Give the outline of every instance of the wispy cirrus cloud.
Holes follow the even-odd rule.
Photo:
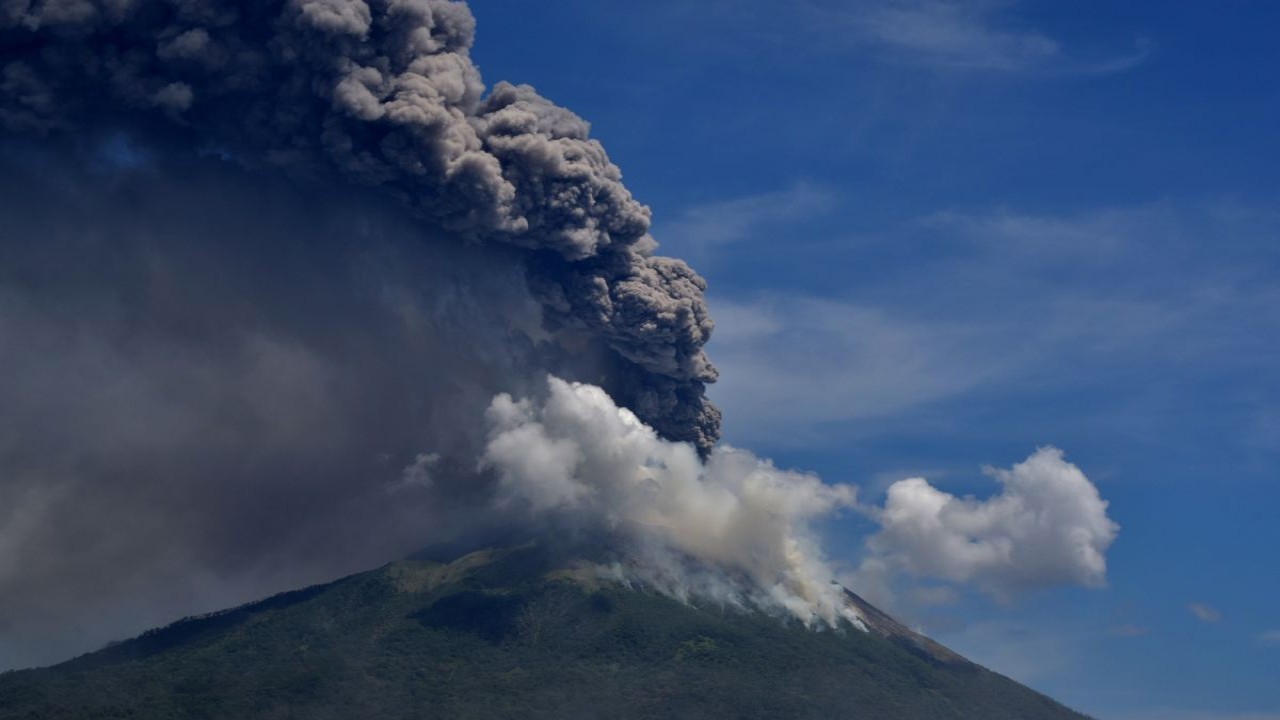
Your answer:
[[[856,274],[860,255],[879,257],[876,274],[850,276],[847,293],[800,290],[711,295],[718,325],[710,348],[724,378],[713,392],[728,412],[730,436],[774,442],[785,436],[804,442],[805,428],[827,423],[891,416],[999,383],[1004,390],[1024,386],[1032,393],[1043,377],[1061,383],[1156,366],[1191,377],[1230,366],[1262,373],[1280,351],[1269,338],[1276,337],[1280,293],[1259,269],[1280,262],[1273,241],[1280,236],[1280,218],[1273,212],[1224,203],[1161,203],[1059,215],[1033,214],[999,210],[933,213],[846,242],[795,246],[792,261],[848,266]],[[750,226],[734,251],[741,259],[772,239]],[[1246,397],[1239,405],[1250,430],[1258,430],[1262,409]],[[1143,433],[1139,423],[1129,423],[1126,432]],[[1259,431],[1240,436],[1257,445]]]
[[[957,2],[949,0],[897,0],[852,4],[835,4],[814,0],[804,6],[815,24],[840,33],[846,42],[874,48],[890,59],[908,64],[951,70],[1014,73],[1038,72],[1076,74],[1104,74],[1127,71],[1141,64],[1152,51],[1152,44],[1144,38],[1135,39],[1133,47],[1121,52],[1098,56],[1088,56],[1077,52],[1046,32],[1018,22],[1015,16],[1016,0]]]
[[[717,363],[727,370],[713,391],[737,431],[750,438],[784,425],[794,431],[813,424],[888,415],[924,403],[960,393],[1007,370],[987,341],[994,329],[977,322],[971,324],[919,321],[884,309],[848,301],[778,294],[756,297],[743,301],[713,299],[718,324],[713,349]]]
[[[1213,624],[1222,621],[1222,615],[1220,611],[1213,607],[1201,602],[1193,602],[1188,605],[1188,609],[1196,618],[1202,622]]]
[[[1111,628],[1110,633],[1113,637],[1130,638],[1141,637],[1150,634],[1150,629],[1146,627],[1132,624],[1123,624]]]
[[[827,187],[801,180],[785,189],[714,201],[688,207],[672,221],[662,223],[656,230],[664,246],[685,253],[697,254],[745,240],[757,234],[802,218],[826,214],[835,209],[838,203],[838,195]]]
[[[1020,0],[798,0],[784,5],[753,0],[700,0],[697,4],[675,0],[654,0],[628,19],[627,28],[667,37],[697,38],[701,55],[738,55],[783,50],[790,56],[837,55],[871,57],[900,66],[953,72],[1016,75],[1102,75],[1125,72],[1142,65],[1154,51],[1155,43],[1135,31],[1133,40],[1108,47],[1063,38],[1062,34],[1029,16]],[[587,12],[600,5],[579,0]]]

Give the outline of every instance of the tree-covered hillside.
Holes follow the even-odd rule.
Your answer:
[[[0,718],[238,719],[481,718],[689,718],[863,718],[869,720],[1080,720],[1084,717],[1006,678],[950,655],[928,652],[901,638],[854,630],[814,632],[763,614],[685,605],[663,596],[600,581],[577,565],[552,562],[546,552],[528,547],[475,553],[449,564],[408,561],[208,617],[184,621],[56,667],[0,675]]]

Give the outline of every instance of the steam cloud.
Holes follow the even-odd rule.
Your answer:
[[[817,541],[813,523],[855,505],[854,488],[779,469],[741,450],[718,446],[720,414],[703,393],[717,375],[702,349],[712,330],[701,278],[682,262],[655,255],[647,208],[635,201],[584,121],[526,87],[500,83],[487,90],[469,56],[475,22],[464,4],[438,0],[0,0],[0,384],[0,669],[58,660],[167,620],[369,567],[440,541],[476,542],[543,520],[615,537],[624,551],[620,576],[670,593],[789,612],[807,624],[853,622]],[[872,546],[875,560],[914,573],[1001,589],[1058,577],[1096,585],[1114,529],[1088,480],[1051,454],[1000,476],[1007,494],[984,505],[951,497],[913,480],[894,486]]]
[[[861,626],[858,616],[846,603],[810,525],[814,520],[855,505],[856,490],[848,485],[827,485],[815,476],[783,471],[745,451],[722,446],[713,451],[705,465],[689,445],[665,440],[597,387],[550,378],[548,398],[543,403],[500,394],[488,409],[490,437],[482,463],[498,471],[500,496],[507,504],[519,504],[534,514],[563,513],[572,521],[595,526],[623,537],[632,560],[622,574],[682,598],[695,594],[739,605],[788,611],[804,622],[838,625],[841,618]]]
[[[1055,447],[1042,448],[1010,469],[986,469],[1002,486],[1002,492],[986,500],[955,497],[916,477],[892,484],[882,507],[859,505],[855,486],[823,483],[817,476],[781,470],[743,450],[720,445],[704,463],[688,445],[666,441],[597,387],[552,378],[548,397],[541,401],[499,395],[488,408],[489,439],[481,465],[499,473],[499,503],[536,516],[561,516],[561,524],[619,536],[630,560],[620,574],[681,598],[696,595],[734,604],[788,612],[806,623],[838,626],[842,619],[862,625],[832,580],[838,573],[823,554],[812,524],[843,510],[855,509],[875,519],[881,529],[867,540],[867,557],[850,585],[891,603],[887,583],[897,574],[976,586],[1003,600],[1028,590],[1059,585],[1104,586],[1106,579],[1106,552],[1119,533],[1095,485]],[[955,594],[943,586],[926,593],[949,603]]]

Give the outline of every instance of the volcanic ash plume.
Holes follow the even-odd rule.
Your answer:
[[[652,256],[648,209],[633,199],[601,145],[588,137],[588,123],[523,86],[500,83],[488,94],[469,56],[475,23],[466,5],[439,0],[296,0],[248,3],[223,0],[75,0],[0,4],[0,122],[10,129],[83,143],[94,134],[121,127],[254,167],[273,166],[305,178],[339,177],[396,198],[413,214],[464,239],[520,247],[534,255],[532,285],[549,319],[560,329],[584,333],[612,351],[609,391],[667,436],[708,450],[719,436],[719,415],[703,396],[703,384],[717,377],[702,349],[712,329],[700,278],[680,261]]]
[[[57,660],[167,620],[366,568],[439,541],[490,542],[519,523],[491,506],[492,478],[475,471],[485,443],[484,412],[495,394],[540,392],[548,372],[598,385],[666,437],[708,452],[719,437],[719,415],[703,391],[717,375],[702,350],[712,330],[702,279],[682,262],[654,255],[648,209],[634,200],[586,122],[522,85],[485,87],[469,56],[475,23],[466,5],[440,0],[21,0],[0,2],[0,455],[0,668]]]
[[[656,256],[648,209],[634,200],[586,122],[522,85],[485,86],[469,56],[475,22],[465,4],[437,0],[0,0],[0,663],[0,669],[55,661],[169,620],[358,571],[439,542],[474,544],[521,538],[544,523],[618,540],[621,578],[675,594],[788,612],[810,625],[855,623],[816,541],[813,523],[854,504],[854,489],[779,470],[741,450],[716,446],[721,418],[704,393],[717,374],[702,350],[712,330],[702,279],[681,261]],[[875,548],[880,563],[935,574],[919,543],[964,541],[987,509],[906,485],[892,497]],[[976,546],[998,548],[1026,523],[1022,499],[1053,498],[1060,472],[1041,482],[1009,482],[1008,519],[983,528]],[[1069,537],[1094,516],[1088,503],[1059,523]],[[946,576],[960,583],[999,566],[991,553],[970,574]],[[1014,535],[1050,544],[1064,533]],[[1072,545],[1105,552],[1105,541]]]

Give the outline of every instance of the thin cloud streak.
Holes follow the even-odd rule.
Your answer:
[[[1198,602],[1193,602],[1188,605],[1188,610],[1199,620],[1205,623],[1216,624],[1222,620],[1222,615],[1218,610],[1206,604]]]
[[[1152,42],[1138,37],[1131,51],[1101,58],[1081,58],[1058,40],[1036,29],[1017,26],[1008,16],[1016,2],[949,2],[945,0],[884,0],[850,7],[811,1],[804,6],[812,26],[828,32],[838,31],[845,42],[874,48],[888,59],[911,65],[954,71],[1010,73],[1079,74],[1110,74],[1128,71],[1143,63],[1153,50]]]
[[[1001,359],[991,352],[987,339],[993,330],[982,326],[914,321],[874,307],[804,296],[764,296],[741,303],[714,299],[718,321],[713,350],[721,367],[732,368],[712,392],[737,432],[753,438],[770,428],[879,417],[963,392],[1008,371]],[[809,347],[807,353],[794,352],[797,347]]]
[[[964,396],[998,384],[1002,390],[1037,392],[1044,380],[1094,382],[1107,373],[1126,373],[1142,367],[1161,367],[1161,377],[1183,376],[1191,380],[1216,367],[1254,368],[1277,359],[1268,339],[1275,336],[1280,294],[1258,270],[1278,262],[1271,240],[1280,235],[1280,217],[1230,204],[1159,203],[1061,216],[1021,214],[1009,211],[934,213],[860,239],[853,249],[820,245],[796,247],[797,256],[830,263],[832,253],[905,258],[898,264],[881,262],[877,274],[851,278],[848,292],[833,296],[800,292],[711,297],[718,321],[710,350],[724,372],[722,384],[711,392],[728,411],[730,436],[740,441],[810,443],[819,425],[896,416],[930,403]],[[1242,409],[1250,431],[1239,436],[1254,445],[1265,445],[1264,407]],[[743,240],[739,254],[766,240],[762,233]],[[1127,423],[1125,433],[1146,433],[1138,424]]]
[[[762,193],[705,203],[687,208],[674,220],[663,224],[656,231],[664,247],[682,254],[701,253],[748,239],[765,229],[782,225],[802,218],[828,214],[837,207],[838,196],[830,189],[809,182],[799,182],[784,190]]]

